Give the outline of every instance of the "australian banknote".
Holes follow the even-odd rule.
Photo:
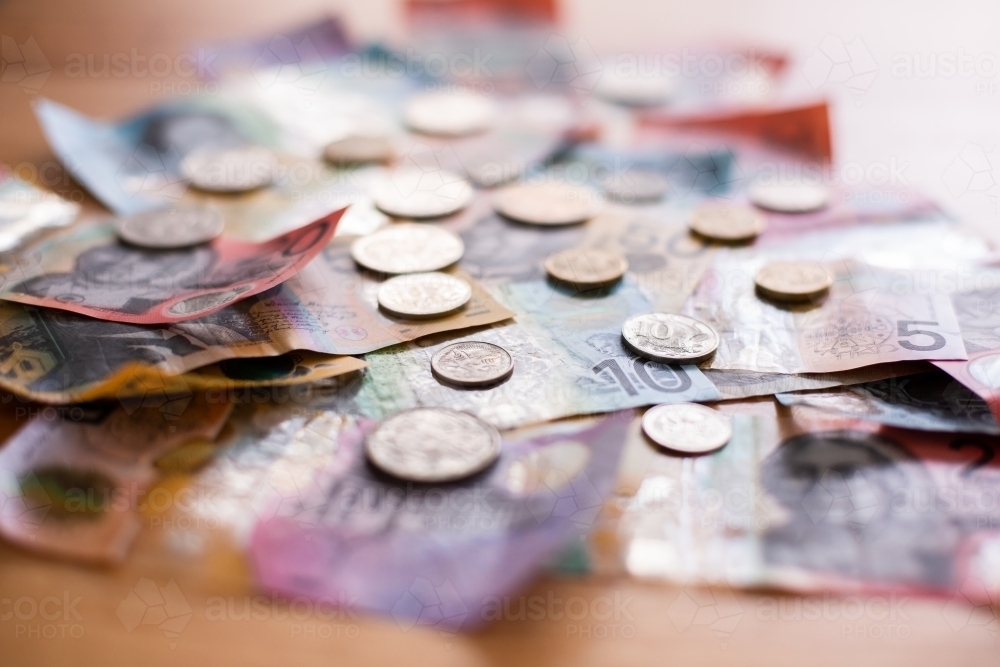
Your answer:
[[[933,366],[929,362],[919,361],[910,361],[872,365],[845,371],[825,373],[804,373],[798,374],[770,373],[742,370],[719,370],[707,368],[701,370],[716,387],[724,400],[739,399],[760,396],[768,396],[781,393],[814,390],[845,386],[907,376],[932,370]]]
[[[65,226],[73,221],[79,209],[78,205],[65,200],[53,193],[44,191],[17,177],[0,163],[0,252],[11,250],[32,237],[48,229]]]

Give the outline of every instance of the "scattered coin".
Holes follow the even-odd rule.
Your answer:
[[[351,244],[351,255],[357,263],[373,271],[391,274],[401,274],[437,271],[457,262],[464,254],[464,244],[457,235],[440,228],[418,223],[396,223],[356,240]]]
[[[756,184],[748,188],[747,195],[751,202],[758,207],[778,212],[793,213],[805,213],[822,209],[829,203],[830,193],[826,186],[819,184],[814,185],[802,184],[764,185]]]
[[[404,111],[404,122],[411,130],[425,134],[455,137],[479,133],[489,129],[497,118],[497,105],[489,98],[478,95],[455,93],[428,93],[415,96],[408,101]]]
[[[471,298],[472,292],[470,285],[462,279],[440,272],[403,274],[387,280],[380,285],[377,296],[380,307],[394,316],[417,319],[440,317],[456,312],[465,306]]]
[[[271,183],[277,160],[272,152],[260,146],[245,146],[225,149],[203,149],[194,151],[181,162],[181,172],[193,187],[210,192],[231,193],[245,192],[265,186]]]
[[[324,151],[324,155],[327,161],[337,165],[351,165],[373,163],[389,162],[394,154],[393,146],[390,141],[382,137],[358,135],[350,135],[327,145]]]
[[[645,434],[655,443],[673,451],[691,454],[699,454],[711,452],[721,448],[729,442],[733,434],[730,419],[725,415],[705,406],[692,403],[678,403],[653,406],[642,417],[642,427]]]
[[[153,249],[170,249],[187,247],[208,242],[221,235],[225,226],[224,219],[220,212],[207,208],[172,208],[145,212],[119,219],[116,224],[117,234],[124,241],[132,245]]]
[[[603,182],[602,186],[608,195],[618,201],[625,203],[646,203],[658,201],[663,198],[669,189],[669,182],[666,177],[655,171],[633,169],[620,176]]]
[[[510,377],[513,371],[513,360],[510,354],[502,347],[487,342],[465,341],[446,346],[433,355],[431,362],[431,368],[434,375],[445,383],[465,387],[488,386],[502,381]]]
[[[494,427],[467,413],[442,408],[418,408],[398,413],[384,420],[367,436],[365,448],[370,462],[383,471],[398,478],[416,482],[437,483],[458,480],[475,474],[489,467],[499,457],[501,446],[500,435]]]
[[[588,189],[561,184],[519,184],[505,189],[498,194],[494,201],[495,210],[503,216],[521,222],[540,225],[563,225],[583,222],[596,215],[599,209],[599,203],[596,193]]]
[[[675,95],[678,87],[678,78],[664,75],[642,75],[635,73],[620,73],[612,66],[601,71],[593,89],[593,94],[609,101],[628,106],[651,106],[663,104]]]
[[[809,301],[820,297],[828,292],[833,282],[832,278],[820,263],[812,262],[782,262],[771,262],[757,272],[755,282],[758,289],[765,297],[780,301]]]
[[[637,354],[651,360],[666,363],[696,363],[710,357],[720,344],[718,334],[708,325],[696,319],[679,314],[657,313],[635,315],[624,322],[622,329],[622,336],[627,347]]]
[[[689,228],[698,235],[714,241],[732,243],[748,241],[759,235],[767,225],[764,218],[750,207],[722,202],[710,202],[701,205],[693,213],[689,222]]]
[[[377,207],[385,213],[396,217],[413,218],[427,218],[444,216],[458,211],[468,206],[474,195],[471,185],[462,177],[450,171],[435,169],[424,170],[416,167],[402,167],[392,171],[374,185],[373,198]]]
[[[597,248],[577,248],[563,251],[549,256],[543,263],[548,274],[556,280],[571,284],[579,289],[594,288],[609,285],[621,279],[629,267],[627,260],[617,253]]]

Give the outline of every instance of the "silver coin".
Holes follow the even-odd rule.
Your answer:
[[[793,213],[804,213],[819,210],[827,206],[830,198],[830,190],[822,184],[806,184],[796,183],[792,184],[768,185],[756,184],[749,187],[747,193],[749,200],[755,205],[761,208],[778,212]]]
[[[755,276],[755,284],[760,293],[773,300],[794,302],[814,300],[826,294],[832,285],[833,279],[821,264],[814,262],[791,262],[780,261],[769,263],[760,269]]]
[[[181,172],[194,188],[211,192],[233,193],[253,190],[270,184],[277,164],[277,159],[271,151],[259,146],[245,146],[225,149],[203,149],[192,152],[181,162]]]
[[[424,134],[455,137],[479,133],[488,129],[495,123],[498,113],[496,104],[488,98],[479,95],[456,93],[427,93],[415,96],[408,101],[404,110],[404,122],[411,130]]]
[[[472,295],[471,286],[462,279],[440,272],[403,274],[387,280],[380,285],[377,295],[379,306],[389,313],[398,317],[417,319],[441,317],[458,311],[468,303]]]
[[[642,419],[642,427],[645,434],[655,443],[673,451],[691,454],[707,453],[720,449],[731,440],[733,433],[730,419],[725,415],[705,406],[692,403],[675,403],[655,406],[646,411]]]
[[[573,224],[583,222],[595,216],[600,211],[600,203],[596,193],[589,189],[562,184],[540,184],[517,184],[501,191],[494,199],[494,207],[497,212],[506,217],[524,223],[549,226]]]
[[[376,467],[397,478],[424,483],[437,483],[457,480],[471,476],[489,467],[499,456],[501,448],[500,435],[494,427],[468,413],[438,408],[419,408],[398,413],[382,421],[366,438],[365,448],[368,458]]]
[[[718,334],[708,325],[696,319],[679,314],[657,313],[650,313],[631,317],[622,325],[622,336],[627,347],[635,353],[651,360],[666,363],[696,363],[710,357],[716,350],[719,344]]]
[[[382,137],[355,135],[350,135],[330,143],[325,147],[324,156],[327,161],[337,165],[350,165],[385,162],[389,162],[394,154],[394,148],[390,141]]]
[[[622,73],[610,66],[601,71],[592,91],[594,95],[615,103],[631,106],[651,106],[663,104],[676,94],[680,77],[657,74]]]
[[[655,202],[663,198],[669,189],[669,182],[666,177],[656,171],[634,169],[626,172],[619,177],[605,180],[602,185],[606,193],[611,197],[626,204]]]
[[[598,248],[575,248],[556,253],[546,258],[543,265],[549,275],[556,280],[570,284],[580,289],[593,288],[613,284],[622,278],[628,268],[628,261],[620,254]]]
[[[419,219],[445,216],[465,208],[472,201],[474,193],[472,187],[466,179],[450,171],[437,169],[423,169],[416,167],[402,167],[393,170],[375,183],[372,193],[376,206],[385,213],[398,217]]]
[[[725,202],[713,201],[700,205],[693,211],[689,220],[689,228],[698,235],[714,241],[726,243],[735,243],[748,241],[759,235],[766,228],[766,221],[762,215],[750,207]]]
[[[464,254],[464,244],[458,236],[446,230],[426,224],[410,223],[396,223],[366,236],[360,237],[352,243],[350,251],[353,259],[359,264],[373,271],[391,274],[401,274],[437,271],[457,262]]]
[[[512,357],[504,348],[487,342],[465,341],[446,346],[433,355],[431,362],[432,372],[438,379],[448,384],[467,387],[492,385],[504,380],[512,374],[514,366]]]
[[[132,245],[153,249],[166,249],[183,248],[208,242],[218,237],[223,232],[225,224],[222,214],[216,210],[204,208],[171,208],[140,213],[120,219],[116,223],[116,230],[119,238]]]

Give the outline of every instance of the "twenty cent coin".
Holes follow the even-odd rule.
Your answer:
[[[144,212],[121,219],[117,222],[117,233],[122,240],[132,245],[153,249],[171,249],[187,247],[204,243],[213,240],[223,232],[225,225],[223,217],[219,211],[205,208],[174,208]]]
[[[495,384],[509,377],[513,371],[513,360],[510,354],[502,347],[486,342],[467,341],[446,346],[433,355],[431,362],[432,372],[438,379],[448,384],[466,387],[485,386]]]
[[[500,455],[501,443],[499,434],[494,427],[467,413],[439,408],[419,408],[398,413],[384,420],[367,436],[365,448],[369,460],[378,468],[395,477],[416,482],[437,483],[458,480],[480,472],[492,464]]]
[[[415,96],[409,100],[404,111],[404,122],[411,129],[422,134],[456,137],[478,133],[486,130],[493,125],[497,116],[497,108],[494,102],[488,98],[479,95],[455,93],[428,93]]]
[[[324,151],[324,155],[327,161],[337,165],[351,165],[382,162],[387,162],[392,159],[394,152],[392,144],[386,138],[360,135],[350,135],[327,145]]]
[[[506,217],[521,222],[547,226],[580,223],[596,215],[599,209],[599,202],[595,193],[589,189],[561,184],[520,184],[508,188],[500,192],[494,200],[494,206],[497,212]]]
[[[781,301],[808,301],[824,295],[832,285],[833,279],[820,263],[812,262],[789,262],[781,261],[769,263],[756,273],[755,282],[758,289],[765,297]]]
[[[441,272],[428,272],[397,276],[386,281],[380,285],[377,296],[380,307],[392,315],[413,319],[441,317],[455,312],[465,306],[471,298],[472,292],[470,285],[462,279]]]
[[[622,336],[627,347],[637,354],[651,360],[666,363],[696,363],[710,357],[720,344],[718,334],[708,325],[696,319],[679,314],[657,313],[635,315],[624,322],[622,329]]]
[[[543,264],[548,274],[556,280],[571,284],[581,289],[608,285],[620,280],[628,268],[628,261],[617,253],[596,248],[578,248],[564,251],[550,255]]]
[[[462,177],[450,171],[434,169],[424,170],[413,167],[402,167],[392,171],[374,185],[373,198],[377,207],[385,213],[396,217],[413,218],[427,218],[444,216],[458,211],[466,207],[472,200],[474,194],[471,185]]]
[[[277,160],[272,152],[260,146],[244,146],[224,149],[203,149],[195,151],[186,157],[181,164],[181,172],[193,187],[210,192],[231,193],[244,192],[259,188],[271,183]]]
[[[415,223],[397,223],[355,240],[351,246],[351,257],[359,264],[373,271],[392,274],[400,274],[437,271],[457,262],[464,254],[464,244],[458,236],[448,231],[433,226]]]
[[[697,234],[708,239],[725,243],[732,243],[748,241],[759,235],[766,226],[764,218],[751,208],[724,202],[711,202],[699,206],[693,213],[689,222],[689,228]]]
[[[691,403],[679,403],[654,406],[645,413],[642,419],[642,427],[645,434],[655,443],[673,451],[692,454],[708,453],[719,449],[728,443],[732,436],[732,426],[728,417],[703,405]]]
[[[829,190],[826,186],[819,184],[812,185],[795,183],[797,184],[766,185],[756,184],[748,188],[747,195],[751,202],[758,207],[774,211],[788,213],[803,213],[815,211],[823,208],[828,204],[830,196]]]

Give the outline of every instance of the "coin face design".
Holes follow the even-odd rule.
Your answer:
[[[609,285],[621,279],[629,267],[627,260],[617,253],[597,248],[580,248],[566,250],[549,256],[543,263],[547,273],[556,280],[574,285],[579,288],[597,287]]]
[[[672,451],[690,454],[699,454],[711,452],[721,448],[729,442],[733,434],[731,422],[727,416],[703,405],[691,403],[675,403],[655,406],[646,411],[642,419],[642,428],[647,437],[657,444]]]
[[[244,146],[224,149],[199,149],[190,154],[181,162],[181,172],[194,188],[206,191],[224,193],[235,193],[253,190],[270,184],[277,164],[277,159],[271,151],[259,146]]]
[[[411,130],[423,134],[456,137],[480,133],[490,128],[496,121],[498,114],[497,105],[487,97],[472,94],[454,93],[427,93],[414,96],[408,101],[404,110],[404,122]]]
[[[652,313],[634,316],[626,320],[622,328],[622,336],[627,347],[635,353],[651,360],[666,363],[696,363],[710,357],[720,344],[718,334],[708,325],[696,319],[678,314]]]
[[[655,171],[650,170],[630,169],[620,176],[603,182],[602,186],[607,194],[614,199],[627,204],[636,203],[648,203],[658,201],[665,196],[670,186],[666,177]]]
[[[222,214],[218,211],[206,208],[173,208],[145,212],[119,219],[116,224],[117,235],[124,241],[135,246],[152,249],[166,249],[183,248],[208,242],[218,237],[223,232],[225,225]]]
[[[546,184],[520,184],[509,187],[498,193],[494,201],[495,210],[505,217],[524,223],[540,225],[564,225],[584,222],[599,213],[600,203],[596,193],[588,189],[562,184]]]
[[[821,184],[807,184],[795,183],[791,184],[770,185],[754,184],[747,189],[747,196],[754,205],[764,209],[787,213],[804,213],[819,210],[827,206],[830,198],[830,189]]]
[[[340,165],[350,165],[385,162],[390,161],[395,153],[391,142],[382,137],[358,135],[350,135],[341,139],[332,142],[325,147],[324,154],[325,159],[333,164]]]
[[[760,234],[766,226],[763,216],[750,207],[724,202],[709,202],[699,206],[692,214],[689,223],[689,229],[698,235],[711,240],[726,243],[737,243],[751,240]]]
[[[390,274],[402,274],[437,271],[457,262],[464,254],[464,244],[458,236],[448,231],[428,225],[415,223],[396,223],[354,241],[351,246],[351,255],[357,263],[373,271]]]
[[[812,262],[793,262],[779,261],[769,263],[758,271],[755,277],[755,282],[758,289],[765,297],[780,301],[808,301],[819,297],[828,292],[833,282],[832,278],[820,263]]]
[[[471,476],[489,467],[499,456],[501,448],[500,435],[494,427],[468,413],[438,408],[419,408],[398,413],[382,421],[366,438],[365,449],[369,461],[378,468],[394,477],[415,482],[434,483],[453,481]]]
[[[424,170],[416,167],[401,167],[391,171],[374,184],[372,194],[376,206],[386,214],[398,217],[419,219],[445,216],[465,208],[473,199],[474,191],[466,179],[450,171],[437,169]]]
[[[431,362],[432,372],[438,379],[448,384],[466,387],[493,385],[510,377],[513,372],[514,366],[512,357],[504,348],[487,342],[463,341],[446,346],[433,355]]]
[[[472,295],[471,286],[462,279],[440,272],[404,274],[387,280],[380,285],[377,296],[379,306],[390,314],[399,317],[414,319],[441,317],[458,311],[468,303]]]

